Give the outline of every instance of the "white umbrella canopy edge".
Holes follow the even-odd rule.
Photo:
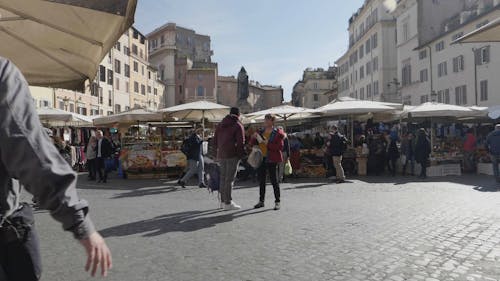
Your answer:
[[[204,101],[197,101],[178,105],[159,110],[158,112],[162,113],[166,117],[175,117],[182,121],[192,121],[199,122],[208,119],[208,121],[213,122],[219,121],[223,119],[229,113],[230,107],[212,102],[203,100]]]
[[[448,104],[439,103],[431,102],[427,102],[410,109],[406,112],[409,116],[419,118],[445,117],[477,117],[482,115],[480,114],[485,114],[484,112],[466,107]]]
[[[118,123],[121,124],[137,124],[135,123],[154,121],[156,122],[163,121],[163,116],[157,112],[144,109],[132,109],[134,110],[127,111],[112,115],[108,116],[104,116],[93,119],[94,126],[104,126]]]
[[[462,36],[453,41],[452,44],[469,43],[473,43],[496,42],[500,42],[500,17],[477,29]]]
[[[32,0],[0,0],[0,41],[10,44],[0,44],[0,54],[14,63],[21,71],[30,85],[80,90],[84,89],[85,80],[94,78],[97,72],[98,66],[106,54],[120,37],[132,24],[136,6],[137,0],[90,1],[76,0],[52,0],[48,1]]]

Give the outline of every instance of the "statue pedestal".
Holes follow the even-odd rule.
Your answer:
[[[240,110],[241,113],[245,114],[253,112],[253,109],[249,102],[246,100],[239,100],[237,105]]]

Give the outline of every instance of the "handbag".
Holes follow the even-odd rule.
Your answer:
[[[263,155],[258,145],[254,145],[256,146],[253,146],[251,151],[248,157],[247,162],[252,168],[256,169],[260,167],[262,163],[263,159]]]
[[[287,160],[284,167],[284,173],[287,177],[288,176],[292,175],[293,171],[293,169],[289,160]]]

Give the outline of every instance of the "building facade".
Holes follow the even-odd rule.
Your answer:
[[[167,23],[148,34],[147,37],[150,43],[148,48],[150,56],[149,60],[154,67],[158,69],[160,79],[166,86],[166,105],[170,106],[201,99],[212,100],[216,100],[217,78],[217,64],[212,63],[211,59],[213,52],[211,49],[211,41],[209,36],[197,34],[194,30],[189,29],[178,26],[174,23]],[[196,96],[192,94],[196,92]]]
[[[383,4],[384,0],[365,0],[363,5],[349,20],[349,42],[348,51],[335,62],[338,67],[338,96],[349,96],[360,99],[365,100],[400,102],[401,98],[397,89],[396,40],[396,21],[393,16],[386,11]]]
[[[256,112],[262,110],[281,105],[283,101],[283,89],[281,86],[263,85],[255,81],[249,81],[248,88],[248,97],[245,98],[245,103],[250,108],[246,108],[244,113]],[[240,106],[241,102],[238,96],[238,79],[234,76],[219,76],[218,78],[217,103],[232,107],[235,106]]]
[[[337,83],[337,67],[330,67],[326,70],[321,68],[313,69],[309,68],[304,70],[302,80],[297,82],[293,88],[292,97],[292,105],[309,108],[316,108],[325,105],[334,99],[336,95]]]
[[[400,90],[404,103],[414,105],[430,101],[461,105],[472,105],[485,106],[500,105],[500,96],[496,91],[500,86],[500,81],[495,79],[500,68],[500,49],[495,43],[467,44],[451,44],[458,38],[484,25],[500,16],[500,1],[494,0],[467,0],[445,1],[403,0],[398,3],[397,9],[393,13],[397,20],[398,41],[397,45],[398,79],[401,83]]]
[[[36,108],[53,108],[54,106],[54,89],[50,88],[43,87],[29,86],[30,92],[32,96],[34,104]]]

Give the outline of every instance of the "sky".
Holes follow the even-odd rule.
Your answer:
[[[242,65],[245,67],[251,80],[258,81],[262,84],[283,86],[285,100],[290,101],[294,84],[301,79],[303,70],[308,67],[316,68],[321,67],[325,69],[346,51],[348,43],[348,19],[362,4],[365,0],[315,0],[301,1],[277,0],[139,0],[135,17],[135,25],[144,35],[167,22],[173,22],[180,26],[192,29],[198,33],[210,36],[214,53],[212,60],[218,63],[220,75],[228,76],[232,75],[236,76]]]

